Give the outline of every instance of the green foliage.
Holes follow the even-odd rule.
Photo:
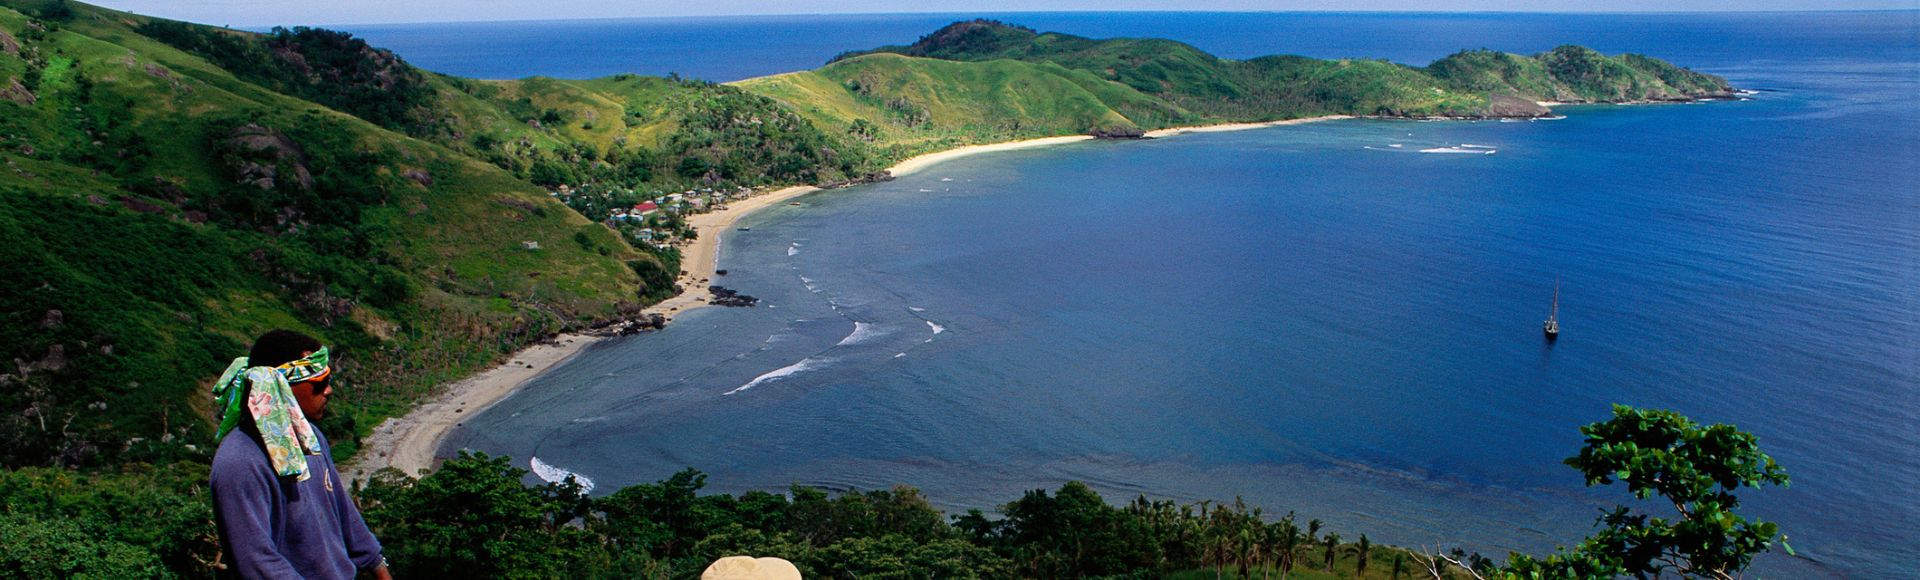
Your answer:
[[[591,504],[577,485],[569,483],[526,487],[520,481],[528,472],[508,465],[507,458],[465,454],[444,464],[438,472],[417,480],[386,470],[360,493],[364,516],[382,543],[396,575],[412,577],[558,577],[581,571],[578,566],[595,562],[597,543],[591,534],[577,526]]]
[[[0,374],[0,408],[15,410],[0,417],[0,457],[10,465],[92,465],[125,453],[159,452],[154,440],[207,436],[189,402],[199,389],[179,377],[197,377],[244,347],[232,338],[210,333],[184,334],[173,331],[196,321],[222,318],[222,309],[207,303],[232,300],[231,291],[261,288],[231,256],[245,254],[249,244],[169,221],[116,212],[75,199],[0,189],[0,277],[11,281],[0,288],[0,321],[9,337],[0,343],[0,360],[27,362]],[[127,433],[143,434],[146,441],[127,441]],[[166,454],[184,453],[176,442]],[[199,248],[183,254],[177,248]]]
[[[85,474],[61,469],[33,468],[0,471],[0,495],[6,506],[0,514],[0,576],[30,578],[75,577],[112,578],[137,577],[206,576],[219,551],[206,490],[207,467],[203,464],[181,463],[156,468],[137,463],[117,472]]]
[[[1532,58],[1483,50],[1458,53],[1423,69],[1376,60],[1270,56],[1241,61],[1222,60],[1188,45],[1160,39],[1092,39],[1056,33],[1041,33],[993,21],[977,20],[952,24],[908,46],[892,46],[844,54],[820,70],[745,81],[742,85],[782,100],[825,125],[847,127],[849,133],[864,137],[873,124],[906,130],[889,138],[910,142],[921,124],[932,123],[968,142],[989,139],[996,128],[978,121],[990,118],[1050,133],[1135,134],[1113,129],[1216,122],[1257,121],[1334,114],[1404,117],[1471,117],[1544,115],[1546,111],[1531,101],[1613,102],[1723,96],[1732,91],[1725,81],[1639,55],[1608,57],[1581,47],[1562,47]],[[1052,102],[1078,92],[1038,86],[1065,79],[1097,97],[1066,116]],[[830,75],[867,108],[851,107],[808,74]],[[1003,70],[1015,61],[1040,65],[1017,76],[984,74],[978,71]],[[927,58],[965,64],[943,70],[920,62]]]
[[[1658,576],[1669,573],[1690,577],[1732,578],[1747,567],[1755,555],[1769,550],[1779,530],[1775,524],[1738,515],[1739,500],[1733,493],[1743,487],[1786,486],[1790,482],[1785,470],[1759,449],[1757,438],[1726,424],[1702,425],[1672,411],[1638,409],[1616,405],[1612,419],[1582,427],[1586,445],[1565,463],[1581,471],[1589,485],[1607,485],[1620,480],[1634,496],[1644,500],[1657,495],[1669,502],[1679,517],[1672,519],[1634,513],[1624,505],[1606,513],[1598,520],[1599,532],[1572,549],[1539,559],[1517,554],[1510,559],[1508,573],[1516,577],[1569,577]]]
[[[31,71],[32,99],[0,99],[0,275],[17,282],[1,288],[0,405],[17,412],[0,415],[0,465],[110,466],[129,461],[205,460],[205,382],[267,328],[291,328],[319,336],[342,356],[334,415],[322,423],[344,455],[355,450],[358,436],[433,388],[554,331],[582,327],[664,297],[671,283],[643,289],[638,273],[660,270],[659,258],[603,233],[582,246],[562,243],[588,224],[522,180],[458,154],[387,131],[369,121],[417,132],[436,80],[344,34],[298,29],[259,35],[142,18],[74,3],[75,17],[57,30],[0,7],[0,30],[20,42],[21,59],[0,55],[0,76]],[[544,241],[550,250],[531,254],[502,239]],[[569,154],[601,159],[597,146],[573,145]],[[37,10],[37,0],[4,0],[0,5]]]
[[[8,539],[0,545],[0,575],[21,578],[95,578],[103,579],[159,576],[163,570],[150,552],[121,542],[100,539],[72,521],[65,519],[40,520],[23,514],[0,514],[0,536]]]
[[[437,134],[445,123],[431,107],[436,94],[423,74],[390,52],[374,48],[345,32],[305,27],[275,28],[264,36],[166,20],[150,20],[136,30],[142,34],[207,59],[243,80],[344,111],[383,127],[414,135]]]
[[[784,183],[817,183],[859,175],[867,166],[863,155],[840,139],[827,135],[792,111],[771,100],[730,86],[687,82],[688,91],[674,103],[680,119],[679,128],[663,146],[666,162],[675,163],[675,173],[688,180],[708,184],[757,185]]]
[[[1290,515],[1272,524],[1241,502],[1215,509],[1141,499],[1125,507],[1113,507],[1081,482],[1068,483],[1056,492],[1033,491],[1001,508],[1004,519],[992,520],[977,511],[948,519],[913,488],[835,493],[795,486],[785,496],[752,490],[737,496],[701,494],[707,476],[688,469],[659,482],[626,487],[602,498],[582,498],[569,483],[522,486],[526,471],[510,467],[504,458],[463,454],[418,481],[390,471],[379,474],[361,494],[368,520],[403,574],[471,573],[510,577],[553,575],[691,577],[717,558],[738,555],[785,558],[811,578],[978,578],[1126,576],[1161,574],[1211,563],[1237,569],[1241,577],[1291,569],[1293,556],[1309,551]]]

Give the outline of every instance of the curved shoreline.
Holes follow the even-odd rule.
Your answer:
[[[445,386],[438,395],[414,407],[405,415],[385,419],[362,443],[362,448],[342,469],[345,478],[364,482],[373,472],[390,466],[415,477],[438,466],[438,450],[451,429],[467,417],[481,412],[516,392],[520,386],[610,337],[577,333],[561,335],[517,352],[506,362]],[[676,281],[683,291],[643,310],[643,314],[660,314],[666,318],[707,305],[712,278],[716,277],[720,238],[738,220],[757,211],[822,189],[812,186],[792,186],[730,203],[726,209],[690,216],[687,223],[697,232],[694,241],[683,248],[682,275]],[[910,157],[886,170],[897,177],[921,171],[940,163],[976,154],[1043,147],[1093,140],[1092,136],[1076,135],[1038,138],[968,146]],[[1326,116],[1259,123],[1234,123],[1161,129],[1145,133],[1150,139],[1181,134],[1244,130],[1349,118],[1343,115]]]

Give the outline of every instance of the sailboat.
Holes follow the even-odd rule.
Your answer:
[[[1546,340],[1553,341],[1557,339],[1560,330],[1557,318],[1557,311],[1559,288],[1559,279],[1556,278],[1555,290],[1552,309],[1549,316],[1545,321],[1543,326]]]

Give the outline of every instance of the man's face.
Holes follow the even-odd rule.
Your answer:
[[[324,417],[327,403],[331,394],[331,372],[317,381],[306,381],[290,384],[292,393],[303,413],[309,421],[316,421]],[[304,356],[312,355],[312,351],[308,351]]]

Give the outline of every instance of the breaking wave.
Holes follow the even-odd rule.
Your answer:
[[[532,472],[544,481],[551,483],[562,483],[569,477],[573,478],[581,488],[583,493],[590,492],[594,489],[595,485],[593,481],[583,475],[548,464],[535,456],[531,456],[530,461],[530,467]]]
[[[924,321],[928,325],[931,330],[933,334],[937,335],[945,331],[944,326],[935,323],[931,321]]]
[[[832,361],[829,360],[818,359],[809,357],[796,363],[763,374],[741,386],[723,393],[723,396],[735,394],[755,387],[768,382],[779,380],[798,373],[818,368]]]
[[[846,337],[834,346],[844,346],[858,344],[864,342],[884,333],[875,329],[875,325],[869,323],[856,321],[854,330]]]

